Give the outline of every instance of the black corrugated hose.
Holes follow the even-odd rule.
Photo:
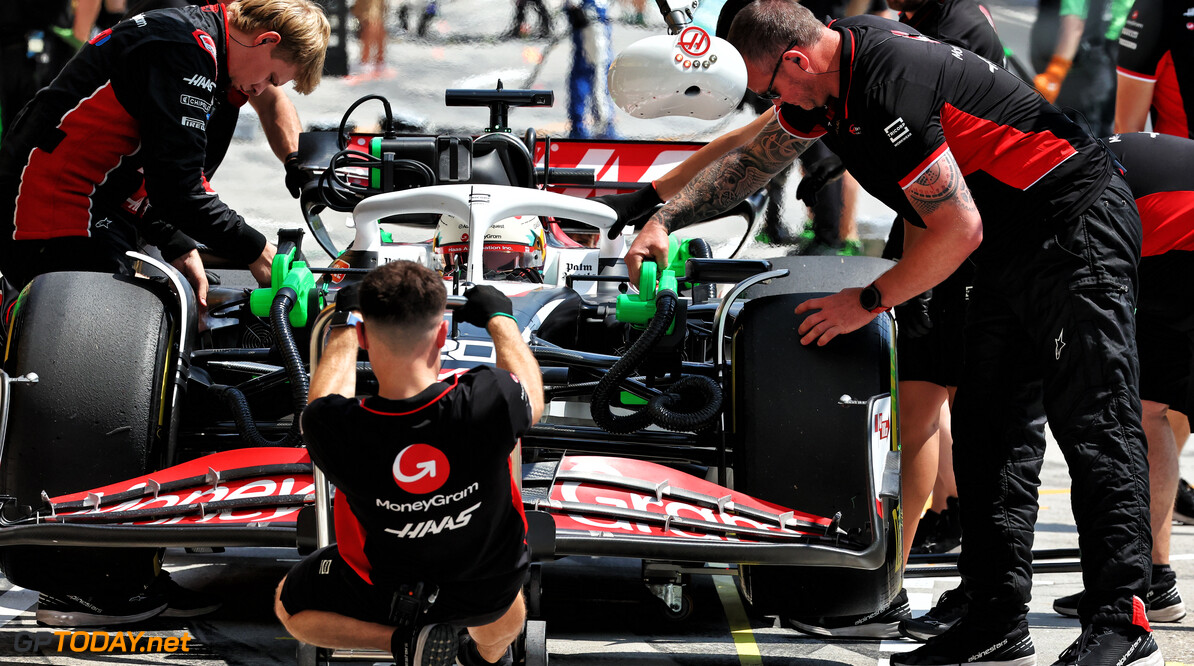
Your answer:
[[[671,386],[669,391],[651,398],[646,406],[627,415],[614,415],[610,408],[611,397],[620,384],[641,362],[662,336],[673,318],[678,299],[674,291],[662,290],[656,296],[656,313],[644,332],[620,360],[616,362],[596,385],[590,407],[591,415],[599,427],[614,434],[625,434],[637,431],[654,424],[670,430],[682,432],[695,431],[711,422],[719,413],[722,400],[721,388],[714,379],[699,375],[692,375],[683,378]],[[695,400],[700,400],[701,407],[682,412],[675,409]]]
[[[278,440],[270,440],[261,435],[252,416],[248,402],[241,390],[225,385],[214,385],[210,388],[224,399],[232,412],[238,433],[252,445],[257,447],[276,446],[299,446],[302,442],[300,430],[302,413],[306,406],[309,387],[309,379],[305,369],[288,320],[289,314],[297,301],[297,294],[289,286],[278,290],[271,304],[270,321],[276,343],[279,347],[287,377],[291,387],[294,416],[288,433]]]

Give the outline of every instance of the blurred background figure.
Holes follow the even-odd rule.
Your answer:
[[[608,92],[607,75],[613,56],[611,41],[611,23],[608,0],[565,0],[564,9],[569,20],[573,48],[568,80],[568,116],[570,123],[570,138],[616,138],[614,127],[614,103]]]
[[[388,36],[385,24],[387,9],[387,0],[356,0],[352,6],[352,12],[359,22],[359,36],[361,48],[359,77],[367,78],[391,77],[396,73],[385,66],[385,50]]]
[[[622,22],[629,25],[644,27],[647,25],[645,16],[647,9],[647,0],[623,0],[622,4],[629,7],[630,11],[622,13]]]
[[[437,0],[427,0],[422,5],[422,11],[418,17],[418,22],[415,28],[416,35],[420,37],[425,37],[432,21],[438,14],[438,5]],[[402,32],[406,32],[410,30],[410,21],[413,3],[409,2],[403,2],[398,11],[398,15],[399,25]]]
[[[82,41],[75,40],[72,31],[71,4],[68,0],[3,0],[0,4],[0,134],[11,125],[17,114],[39,89],[49,83],[75,52]]]
[[[1034,80],[1034,85],[1043,96],[1095,136],[1106,136],[1111,133],[1114,119],[1116,83],[1115,68],[1118,32],[1127,9],[1126,3],[1109,0],[1041,0],[1038,17],[1031,31],[1031,59],[1033,68],[1040,73]],[[1110,41],[1107,36],[1114,29],[1116,34]],[[1114,20],[1116,10],[1121,19]]]
[[[506,35],[508,38],[521,39],[531,35],[531,29],[526,17],[528,8],[534,9],[538,22],[538,29],[534,32],[534,36],[541,39],[551,37],[553,29],[553,23],[551,14],[546,5],[544,0],[514,0],[515,12],[512,27]]]

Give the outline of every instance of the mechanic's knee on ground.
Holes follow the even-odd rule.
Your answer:
[[[468,631],[475,641],[481,646],[499,646],[503,649],[517,638],[521,632],[526,620],[526,608],[523,594],[521,590],[512,604],[500,618],[489,624],[475,627],[469,627]]]

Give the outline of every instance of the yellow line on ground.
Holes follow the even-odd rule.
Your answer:
[[[761,666],[762,660],[758,645],[755,640],[752,627],[732,577],[727,575],[716,575],[712,577],[725,613],[738,655],[739,663],[743,666]]]
[[[1037,492],[1041,495],[1070,494],[1070,489],[1041,489]]]

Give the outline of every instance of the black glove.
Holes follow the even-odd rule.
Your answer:
[[[285,185],[293,198],[298,199],[301,195],[303,187],[305,184],[315,179],[316,176],[311,171],[300,168],[299,163],[299,153],[296,151],[289,154],[284,161],[285,173]]]
[[[835,155],[830,155],[810,165],[804,165],[804,175],[797,186],[796,197],[804,203],[809,209],[816,205],[818,192],[828,183],[841,177],[845,170],[840,158]]]
[[[933,326],[929,310],[929,305],[932,295],[932,289],[910,299],[894,308],[896,319],[899,326],[900,334],[909,339],[919,338],[929,333]]]
[[[335,312],[330,323],[330,327],[345,327],[354,326],[359,319],[355,312],[360,310],[359,283],[354,283],[343,287],[334,292],[336,296],[334,304]]]
[[[614,209],[618,216],[618,222],[638,228],[656,209],[660,205],[664,203],[658,194],[653,184],[649,183],[647,185],[631,193],[607,195],[593,197],[593,200],[603,203]]]
[[[495,316],[505,316],[514,320],[512,304],[507,296],[492,286],[482,285],[468,289],[464,294],[466,301],[465,305],[456,311],[456,315],[462,321],[484,329],[490,319]]]

